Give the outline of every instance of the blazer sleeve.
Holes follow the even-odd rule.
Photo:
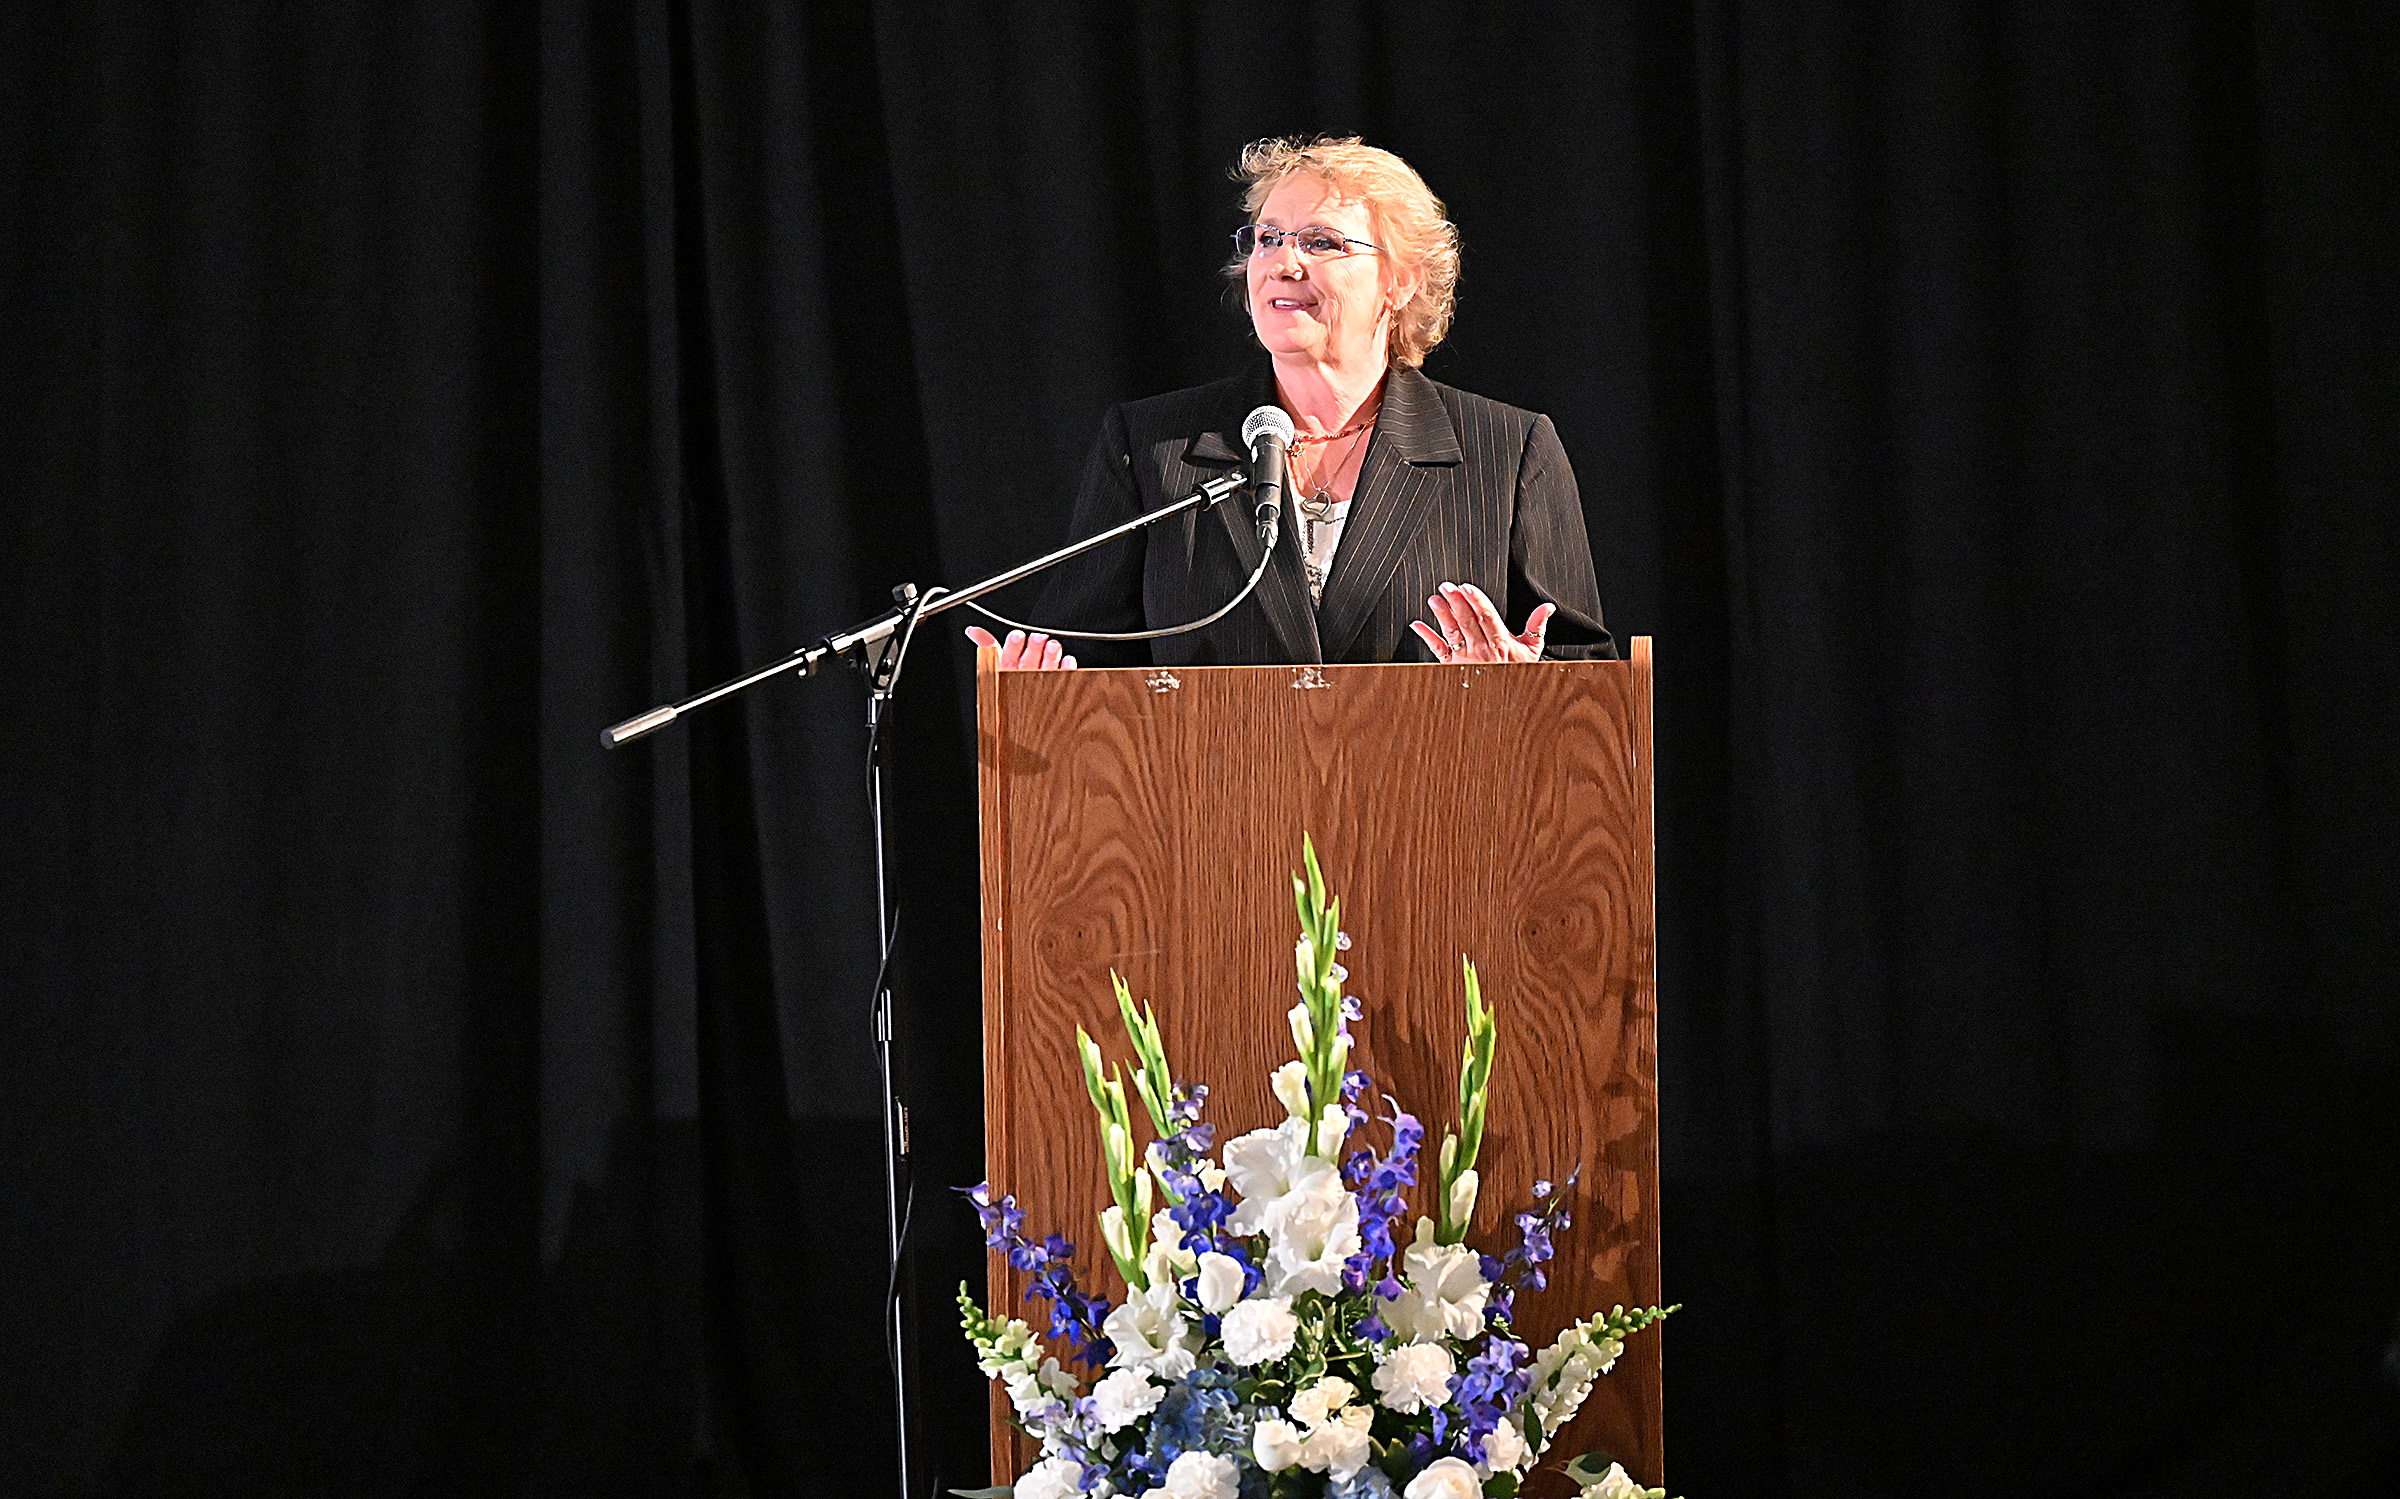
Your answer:
[[[1513,624],[1521,623],[1540,602],[1557,606],[1544,636],[1544,660],[1615,659],[1618,651],[1603,621],[1593,560],[1574,473],[1549,416],[1539,415],[1531,426],[1519,471],[1510,544],[1508,598],[1503,614]]]
[[[1149,530],[1110,542],[1052,570],[1033,620],[1062,629],[1120,633],[1145,629],[1144,580]],[[1069,531],[1070,540],[1089,536],[1134,518],[1142,509],[1131,471],[1130,442],[1122,408],[1110,408],[1084,470]],[[1151,664],[1148,643],[1065,640],[1066,650],[1086,666],[1137,666]]]

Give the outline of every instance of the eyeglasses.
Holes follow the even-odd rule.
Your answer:
[[[1294,230],[1284,230],[1256,224],[1246,224],[1231,235],[1237,256],[1243,258],[1273,254],[1289,241],[1304,255],[1312,259],[1319,259],[1343,253],[1351,248],[1379,253],[1379,248],[1367,242],[1345,237],[1329,229],[1316,227]]]

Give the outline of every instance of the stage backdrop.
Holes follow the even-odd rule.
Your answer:
[[[1105,405],[1227,373],[1246,349],[1220,289],[1237,148],[1265,133],[1355,130],[1406,155],[1449,201],[1467,246],[1458,327],[1430,374],[1552,415],[1577,466],[1611,625],[1658,638],[1666,1290],[1669,1471],[1691,1495],[2388,1494],[2400,1480],[2400,1392],[2381,1368],[2400,1302],[2396,613],[2393,8],[2334,4],[1552,4],[432,3],[388,7],[90,0],[0,18],[0,644],[13,729],[0,782],[1,1492],[52,1495],[768,1495],[889,1492],[860,690],[840,678],[777,686],[627,752],[603,752],[597,727],[875,610],[895,581],[961,581],[1063,538],[1073,477]],[[980,1169],[968,658],[947,627],[921,643],[893,728],[906,1075],[915,1110],[922,1451],[945,1485],[980,1481],[982,1401],[943,1302],[981,1263],[969,1216],[940,1190]]]

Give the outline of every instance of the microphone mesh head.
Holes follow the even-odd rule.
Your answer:
[[[1290,416],[1280,406],[1265,404],[1254,409],[1245,419],[1240,433],[1245,447],[1254,447],[1261,433],[1273,432],[1287,448],[1296,434],[1296,428]]]

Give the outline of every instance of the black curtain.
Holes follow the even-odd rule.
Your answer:
[[[878,610],[895,582],[964,581],[1063,538],[1073,476],[1106,404],[1216,377],[1245,357],[1220,281],[1238,146],[1270,132],[1359,132],[1404,154],[1448,200],[1467,244],[1461,316],[1433,376],[1553,415],[1578,468],[1612,628],[1658,638],[1661,894],[1669,1454],[1691,1495],[2384,1494],[2400,1490],[2399,782],[2396,23],[2386,4],[1021,4],[86,4],[0,17],[0,466],[8,697],[0,959],[0,1492],[51,1495],[760,1495],[891,1491],[862,691],[841,678],[776,685],[616,753],[597,728]],[[946,1289],[981,1266],[971,1220],[943,1190],[981,1175],[969,659],[945,624],[919,643],[890,729],[903,1063],[918,1163],[912,1296],[926,1476],[981,1482],[982,1390],[950,1329]]]

